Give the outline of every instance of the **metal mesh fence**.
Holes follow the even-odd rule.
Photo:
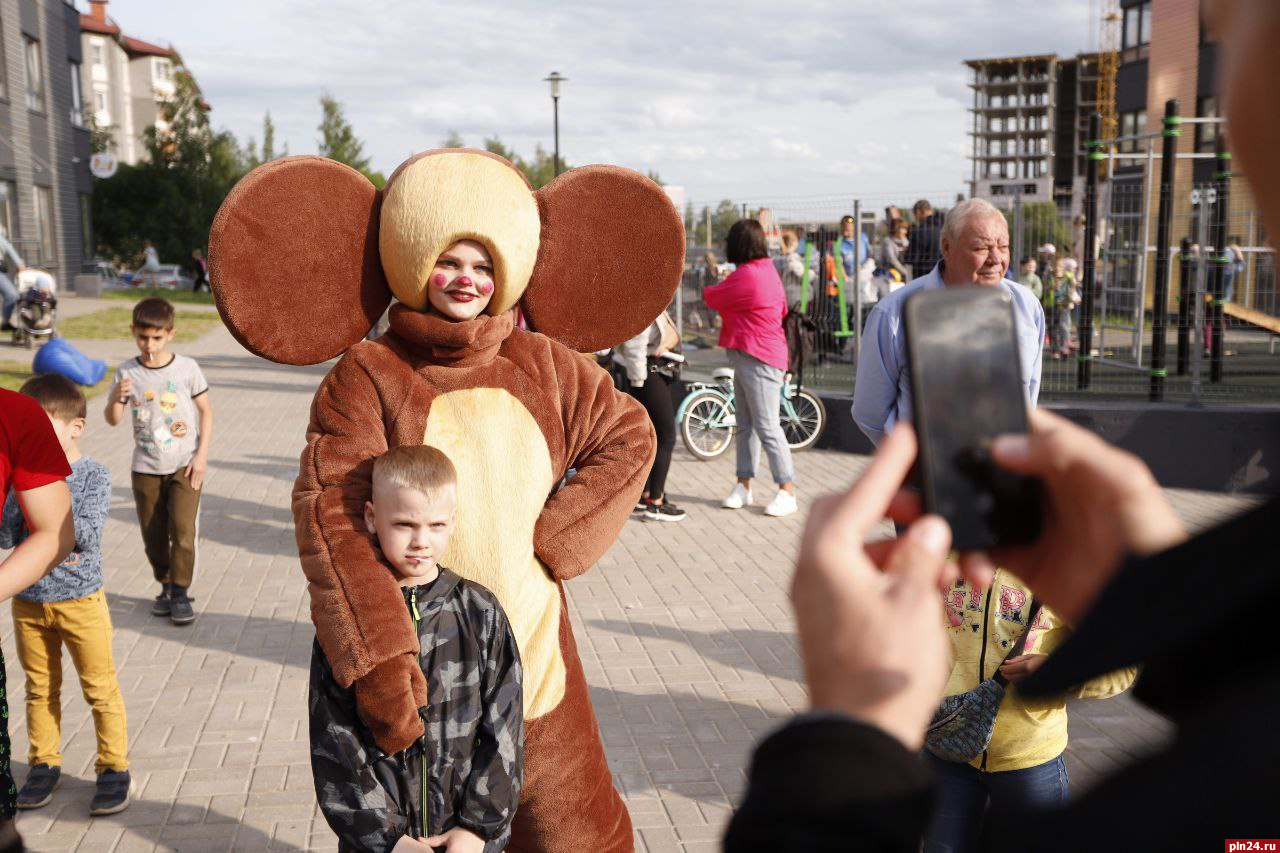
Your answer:
[[[930,229],[913,223],[912,206],[921,199],[931,202],[939,230],[943,213],[958,199],[954,193],[937,191],[721,200],[713,204],[689,203],[687,266],[674,310],[682,327],[692,371],[703,374],[728,362],[718,348],[719,316],[702,302],[701,289],[729,273],[723,252],[724,234],[736,219],[763,214],[773,249],[795,237],[795,253],[776,259],[792,310],[802,310],[817,326],[815,349],[802,374],[806,387],[851,395],[862,326],[877,298],[932,268],[937,251],[914,243]],[[1040,282],[1047,323],[1040,398],[1045,401],[1147,401],[1151,389],[1158,192],[1150,185],[1151,159],[1117,171],[1099,191],[1089,387],[1078,388],[1084,276],[1084,215],[1053,203],[991,197],[1009,221],[1012,262],[1008,277],[1032,283],[1022,272],[1034,270]],[[1275,257],[1257,213],[1246,204],[1224,204],[1220,224],[1216,185],[1196,186],[1195,204],[1175,203],[1169,251],[1164,400],[1177,403],[1246,404],[1280,403],[1280,312]],[[892,251],[904,268],[897,273],[886,254],[891,222],[897,217],[911,224],[908,247]],[[855,216],[854,237],[840,220]],[[1221,305],[1221,321],[1215,319],[1215,303]],[[1215,225],[1223,234],[1215,245]],[[1215,274],[1221,277],[1215,300]]]

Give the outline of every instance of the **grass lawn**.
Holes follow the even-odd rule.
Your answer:
[[[109,308],[63,320],[58,323],[58,335],[71,340],[132,340],[130,330],[132,307],[122,307]],[[180,343],[194,341],[206,332],[222,323],[217,313],[178,310],[176,314],[175,325],[177,333],[175,341]]]
[[[137,302],[144,298],[157,296],[176,304],[215,304],[211,293],[202,291],[198,292],[171,290],[154,288],[120,289],[104,290],[101,294],[101,298],[133,302]]]
[[[0,386],[10,390],[17,391],[25,381],[34,375],[26,364],[9,361],[0,361]],[[102,381],[91,387],[80,386],[87,398],[91,398],[107,390],[115,373],[109,368]]]

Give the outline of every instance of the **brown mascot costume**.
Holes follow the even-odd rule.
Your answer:
[[[392,446],[427,443],[447,452],[459,471],[459,525],[444,564],[495,592],[515,629],[524,668],[525,780],[510,849],[520,851],[627,851],[633,848],[631,821],[612,781],[569,620],[563,583],[592,567],[618,535],[641,491],[656,445],[647,414],[582,353],[610,346],[637,334],[668,304],[681,277],[685,239],[679,216],[660,188],[635,172],[606,165],[572,169],[535,193],[511,163],[485,152],[448,148],[419,154],[399,167],[381,192],[348,166],[320,157],[289,157],[255,169],[227,196],[211,231],[211,279],[219,311],[237,339],[256,355],[287,364],[315,364],[342,354],[317,391],[293,501],[297,539],[320,644],[340,685],[354,684],[359,710],[384,752],[399,752],[423,733],[416,709],[425,703],[426,686],[416,662],[418,643],[396,582],[362,523],[374,458]],[[441,252],[461,239],[482,243],[493,259],[495,289],[485,314],[457,323],[427,310],[427,277]],[[373,341],[362,340],[395,295],[388,333]],[[515,329],[512,308],[519,304],[537,334]],[[577,474],[556,489],[570,467]]]

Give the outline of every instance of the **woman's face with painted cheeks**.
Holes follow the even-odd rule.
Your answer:
[[[462,321],[473,319],[483,312],[491,300],[495,285],[493,264],[488,250],[479,242],[464,239],[452,245],[440,255],[429,275],[427,289],[429,307],[449,320]]]

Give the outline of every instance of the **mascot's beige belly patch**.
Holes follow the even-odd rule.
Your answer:
[[[541,429],[524,405],[505,389],[477,388],[449,392],[432,401],[424,443],[441,449],[453,461],[459,477],[457,526],[443,564],[496,593],[514,630],[524,666],[524,708],[527,719],[542,716],[556,707],[565,693],[565,667],[559,645],[561,602],[558,587],[533,552],[533,530],[554,481],[549,451]]]

